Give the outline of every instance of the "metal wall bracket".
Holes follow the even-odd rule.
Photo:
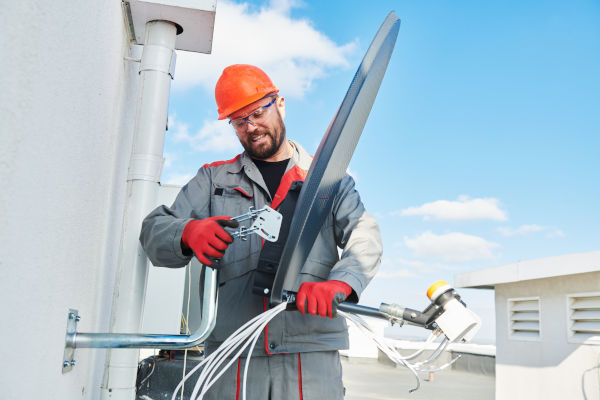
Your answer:
[[[66,334],[66,338],[74,336],[77,331],[77,324],[80,320],[80,316],[78,314],[78,310],[73,309],[69,309],[67,320]],[[76,362],[74,358],[75,347],[65,346],[63,357],[62,369],[62,373],[66,373],[72,370]]]
[[[202,317],[200,325],[195,332],[189,335],[176,335],[133,333],[94,333],[78,332],[77,327],[80,317],[77,309],[70,309],[67,318],[67,324],[62,369],[63,373],[69,372],[75,364],[74,353],[76,348],[139,348],[180,349],[191,348],[205,341],[214,328],[216,321],[218,298],[218,281],[217,270],[206,267],[205,271],[204,286],[202,302]],[[260,210],[251,209],[249,213],[233,218],[236,222],[253,219],[253,224],[244,234],[256,233],[268,240],[277,240],[281,221],[281,215],[273,209],[266,207]],[[238,237],[233,232],[231,236]]]

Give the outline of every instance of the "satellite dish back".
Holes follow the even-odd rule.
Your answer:
[[[287,240],[281,256],[270,297],[271,306],[283,302],[283,291],[293,289],[301,269],[306,260],[321,227],[332,207],[334,198],[338,190],[340,182],[346,171],[375,99],[392,53],[399,30],[400,20],[392,10],[387,16],[374,38],[361,63],[342,102],[322,140],[312,162],[298,199]]]

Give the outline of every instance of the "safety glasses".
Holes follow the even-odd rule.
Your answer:
[[[252,113],[245,117],[231,120],[229,120],[229,124],[232,125],[235,130],[238,131],[245,129],[247,121],[253,124],[261,121],[268,114],[269,108],[277,99],[275,96],[269,103],[256,109]]]

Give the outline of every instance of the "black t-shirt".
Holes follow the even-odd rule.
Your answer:
[[[284,160],[280,161],[271,162],[260,160],[253,159],[253,161],[259,170],[266,184],[272,199],[275,194],[278,187],[285,172],[289,159]]]

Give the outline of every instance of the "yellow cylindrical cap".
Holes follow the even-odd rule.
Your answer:
[[[439,289],[444,286],[449,286],[449,285],[446,281],[442,280],[440,280],[431,285],[427,291],[427,297],[430,299],[432,299],[433,294]]]

